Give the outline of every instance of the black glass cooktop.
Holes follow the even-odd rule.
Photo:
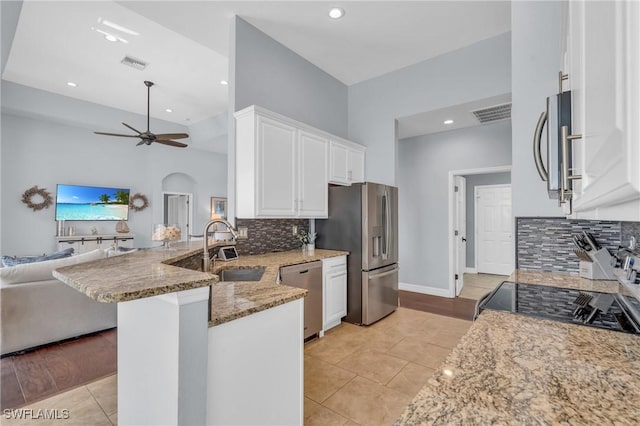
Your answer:
[[[505,281],[486,297],[478,302],[478,313],[486,309],[508,311],[513,313],[546,319],[636,334],[640,334],[640,326],[637,320],[637,312],[640,312],[640,302],[635,298],[596,292],[512,282]]]

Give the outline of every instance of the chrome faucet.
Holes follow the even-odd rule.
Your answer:
[[[209,272],[212,267],[215,267],[215,264],[212,264],[212,261],[215,262],[215,253],[213,257],[209,257],[208,246],[208,237],[209,229],[213,224],[218,223],[223,223],[227,227],[229,231],[236,240],[238,235],[234,228],[227,220],[217,218],[211,220],[205,225],[204,230],[204,246],[203,261],[204,259],[203,268],[203,272]]]

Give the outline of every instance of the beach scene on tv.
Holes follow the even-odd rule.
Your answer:
[[[57,185],[56,208],[56,220],[127,220],[129,207],[129,189],[98,187],[67,185]]]

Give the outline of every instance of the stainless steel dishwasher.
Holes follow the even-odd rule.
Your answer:
[[[322,328],[322,307],[323,303],[322,284],[322,261],[317,261],[286,267],[282,267],[280,271],[281,279],[281,284],[307,289],[308,293],[304,300],[304,340],[320,332]]]

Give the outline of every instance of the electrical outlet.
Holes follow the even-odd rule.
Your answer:
[[[292,235],[294,235],[294,236],[298,234],[298,227],[297,225],[293,225],[292,228]]]
[[[238,227],[238,239],[248,239],[248,227]]]

